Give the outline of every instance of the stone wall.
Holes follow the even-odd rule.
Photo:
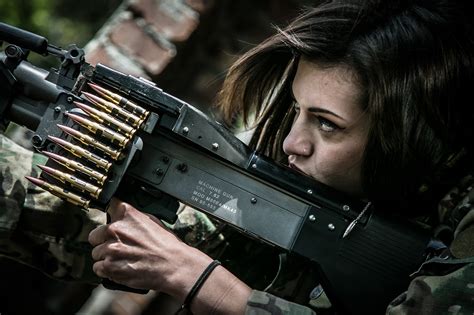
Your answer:
[[[284,25],[296,14],[298,9],[305,1],[289,0],[153,0],[126,0],[122,4],[90,43],[86,46],[87,60],[93,64],[100,62],[121,71],[153,80],[164,90],[205,110],[209,107],[224,78],[227,68],[237,57],[272,33],[272,24]]]

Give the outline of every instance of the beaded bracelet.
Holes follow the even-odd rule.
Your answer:
[[[189,308],[193,299],[196,295],[206,280],[215,268],[222,264],[217,260],[215,260],[210,263],[199,277],[189,292],[180,308],[177,310],[175,314],[179,314],[182,311]]]

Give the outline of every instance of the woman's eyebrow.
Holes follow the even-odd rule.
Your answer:
[[[347,121],[344,118],[331,111],[320,107],[314,106],[308,108],[308,111],[314,113],[323,113],[327,114],[332,115],[344,121]],[[298,103],[293,93],[293,89],[291,87],[290,89],[290,96],[293,101],[297,104]]]
[[[342,117],[331,111],[320,107],[312,106],[313,107],[308,107],[307,110],[312,113],[323,113],[327,114],[332,115],[340,119],[346,121],[344,120],[347,120]]]

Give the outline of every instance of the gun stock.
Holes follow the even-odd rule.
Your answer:
[[[0,76],[6,84],[0,88],[0,107],[3,118],[26,126],[35,131],[34,146],[50,157],[47,165],[61,170],[53,176],[43,173],[42,177],[53,185],[70,187],[60,196],[72,202],[76,195],[89,201],[86,205],[104,209],[111,198],[117,196],[138,208],[171,222],[176,218],[177,201],[187,204],[231,225],[246,235],[277,247],[282,251],[296,253],[315,265],[320,272],[325,290],[336,308],[342,313],[382,313],[389,301],[405,290],[409,280],[409,274],[415,271],[424,258],[424,250],[428,242],[428,235],[406,222],[383,216],[383,210],[367,209],[345,238],[344,233],[364,209],[365,204],[260,155],[248,147],[222,126],[189,104],[163,91],[151,82],[122,73],[102,65],[91,66],[80,60],[80,72],[62,68],[50,72],[34,67],[25,60],[16,60],[16,66],[12,67],[12,56],[3,56],[1,60]],[[134,128],[133,136],[123,138],[121,129],[104,129],[105,123],[99,116],[93,124],[88,120],[95,116],[76,106],[74,102],[95,106]],[[85,186],[64,174],[68,167],[80,171],[77,177],[94,187]],[[69,147],[72,142],[88,149],[88,153]],[[78,60],[62,66],[78,69]],[[93,142],[97,139],[110,148],[110,152]],[[120,108],[114,108],[102,101],[117,104]],[[95,184],[101,192],[91,197],[90,191],[97,192]],[[77,74],[72,83],[70,73]],[[115,102],[111,93],[121,99]],[[371,300],[370,304],[365,303],[368,296]],[[100,183],[101,173],[105,179]],[[77,130],[77,134],[67,128]]]

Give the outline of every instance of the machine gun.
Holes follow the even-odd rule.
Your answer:
[[[424,251],[429,240],[423,232],[405,222],[384,216],[364,203],[279,164],[249,148],[224,127],[189,104],[167,93],[149,81],[121,73],[103,65],[91,66],[84,61],[84,51],[72,45],[66,50],[50,45],[44,37],[0,23],[0,39],[9,43],[0,57],[0,116],[4,123],[11,121],[33,130],[32,145],[49,157],[40,179],[30,178],[33,182],[65,200],[85,208],[96,207],[104,209],[114,195],[140,209],[170,222],[175,220],[178,200],[236,228],[249,237],[278,247],[281,251],[296,253],[318,267],[324,289],[339,313],[382,313],[388,302],[405,289],[409,281],[409,274],[415,271],[424,258]],[[62,60],[59,69],[48,71],[37,67],[26,61],[29,51],[57,56]]]

